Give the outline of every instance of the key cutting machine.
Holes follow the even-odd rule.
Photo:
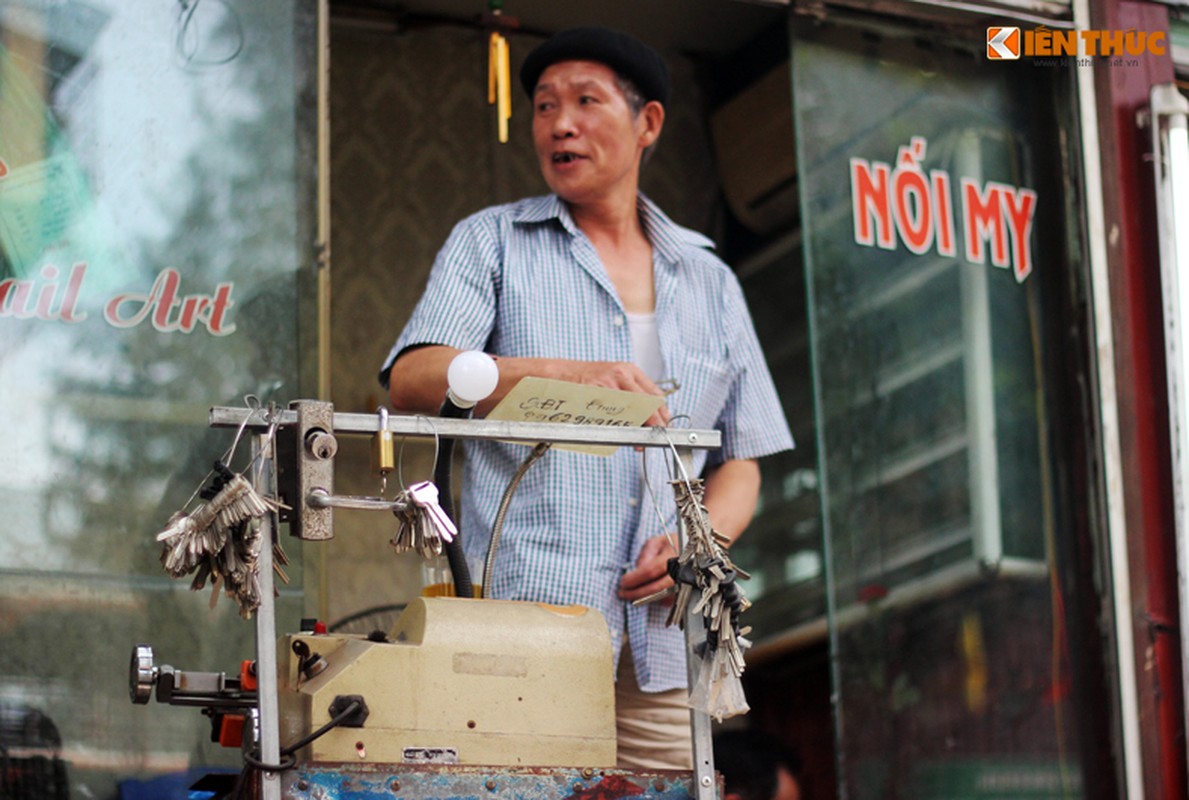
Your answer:
[[[468,594],[471,581],[451,520],[449,497],[421,484],[390,499],[334,495],[333,483],[337,436],[355,434],[375,436],[379,469],[392,468],[392,436],[442,437],[435,485],[449,487],[450,442],[461,437],[539,443],[661,447],[685,454],[693,447],[718,447],[719,432],[471,420],[468,409],[493,390],[495,382],[480,362],[479,377],[451,374],[451,389],[440,419],[335,413],[329,403],[295,400],[288,409],[213,408],[211,425],[252,433],[254,455],[248,477],[233,474],[227,466],[203,495],[208,501],[196,511],[176,514],[160,537],[170,574],[196,573],[193,588],[201,588],[209,572],[240,605],[242,616],[255,618],[257,653],[234,674],[189,672],[156,663],[151,646],[133,648],[129,679],[131,700],[200,707],[211,718],[218,741],[243,749],[244,772],[215,790],[215,797],[319,799],[348,798],[610,798],[623,797],[712,800],[716,793],[707,716],[693,713],[695,771],[642,773],[615,769],[615,711],[610,636],[601,614],[589,608],[461,597],[420,597],[411,602],[387,635],[328,634],[321,625],[277,637],[272,583],[278,523],[287,523],[292,535],[309,542],[332,539],[334,508],[367,509],[395,513],[409,549],[447,554],[459,594]]]

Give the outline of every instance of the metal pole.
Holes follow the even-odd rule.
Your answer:
[[[692,745],[694,800],[715,800],[717,795],[710,719],[707,713],[690,708]],[[691,602],[687,608],[684,629],[688,681],[691,688],[697,684],[702,658],[695,651],[695,647],[705,639],[704,621],[700,613],[694,613],[693,609],[695,604]],[[689,447],[681,447],[676,450],[682,465],[677,474],[693,476],[692,451]],[[683,552],[690,535],[685,523],[679,513],[678,521],[679,552]]]
[[[1105,529],[1110,565],[1110,586],[1115,634],[1115,662],[1117,667],[1124,797],[1134,800],[1144,797],[1139,710],[1135,656],[1135,635],[1132,623],[1130,573],[1122,464],[1111,294],[1103,188],[1094,60],[1086,56],[1084,40],[1079,40],[1079,55],[1076,73],[1077,103],[1085,197],[1087,256],[1089,266],[1098,400],[1098,432],[1101,439],[1102,482],[1104,493]],[[1092,29],[1091,0],[1072,0],[1073,20],[1077,29]]]
[[[1164,299],[1164,325],[1168,387],[1169,417],[1180,618],[1182,622],[1181,648],[1182,666],[1182,692],[1189,698],[1189,638],[1183,634],[1185,622],[1189,619],[1189,327],[1189,233],[1183,229],[1183,221],[1189,218],[1189,103],[1174,84],[1160,84],[1150,89],[1152,141],[1154,157],[1161,274]]]
[[[273,569],[273,539],[275,532],[272,512],[262,517],[259,523],[260,549],[258,560],[260,602],[256,612],[256,664],[257,692],[260,732],[260,759],[264,764],[277,765],[280,761],[279,707],[276,644],[277,640]],[[273,495],[274,457],[271,438],[266,434],[254,436],[254,456],[259,456],[259,466],[253,480],[257,491],[269,496]],[[278,772],[264,771],[261,778],[261,800],[281,800],[281,784]]]

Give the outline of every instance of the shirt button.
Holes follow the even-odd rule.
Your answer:
[[[639,498],[635,497],[630,497],[628,500],[628,505],[631,507],[637,507],[639,504]]]
[[[618,315],[613,318],[613,324],[618,327],[622,327],[625,321],[623,316]]]

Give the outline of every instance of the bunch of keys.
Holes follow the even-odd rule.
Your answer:
[[[705,624],[706,640],[698,645],[702,661],[698,679],[691,690],[690,704],[720,720],[749,711],[740,680],[745,667],[743,652],[752,644],[745,637],[751,628],[740,628],[739,617],[750,605],[735,579],[751,577],[732,562],[723,546],[730,542],[711,527],[707,512],[701,501],[704,491],[703,480],[672,480],[678,511],[688,535],[684,548],[678,557],[669,561],[668,570],[675,585],[636,602],[648,602],[670,595],[676,595],[666,623],[684,628],[687,612],[693,602],[692,614],[701,614]]]
[[[241,615],[249,616],[259,604],[259,581],[257,571],[260,537],[255,520],[280,507],[279,503],[261,496],[242,475],[234,473],[221,461],[215,464],[216,478],[201,493],[206,502],[189,514],[180,511],[171,516],[166,526],[155,538],[162,543],[161,563],[170,577],[179,578],[195,572],[190,588],[194,591],[202,590],[209,578],[217,585],[222,582],[227,593],[239,602]]]
[[[394,511],[398,521],[397,529],[389,544],[396,553],[415,551],[428,559],[442,554],[444,543],[452,542],[457,533],[457,527],[440,506],[438,487],[431,481],[423,481],[408,488],[395,498],[397,505]]]
[[[211,603],[213,608],[220,582],[224,593],[236,601],[243,617],[250,618],[252,612],[259,606],[261,593],[258,564],[261,535],[259,528],[246,519],[230,531],[227,544],[201,567],[191,587],[194,591],[201,589],[205,581],[205,573],[213,574]]]
[[[691,612],[702,615],[706,629],[706,638],[698,680],[691,695],[691,703],[720,721],[724,718],[747,712],[749,708],[742,689],[741,679],[745,666],[744,651],[752,645],[746,637],[751,628],[740,628],[739,615],[751,606],[735,581],[738,576],[747,576],[727,560],[714,557],[694,557],[697,564],[695,571],[702,594]]]

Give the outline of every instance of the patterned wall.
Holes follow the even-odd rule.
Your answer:
[[[482,31],[455,26],[426,27],[383,36],[336,25],[332,30],[331,53],[331,397],[338,411],[371,412],[386,398],[375,379],[378,368],[417,300],[436,252],[457,220],[488,205],[547,191],[535,163],[529,131],[530,105],[521,90],[514,91],[510,143],[497,143],[494,111],[486,104],[487,39]],[[689,61],[669,57],[676,95],[659,146],[642,176],[643,189],[677,221],[711,235],[721,201],[705,122]],[[404,601],[419,592],[419,558],[395,556],[385,545],[394,528],[392,519],[370,512],[336,512],[336,540],[306,557],[315,571],[326,570],[325,593],[315,610],[332,619],[373,604]],[[341,493],[377,494],[379,483],[368,475],[369,443],[349,440],[341,443],[335,489]],[[406,484],[430,476],[433,444],[406,443],[401,460]],[[514,77],[525,54],[540,40],[515,33],[510,38]]]

